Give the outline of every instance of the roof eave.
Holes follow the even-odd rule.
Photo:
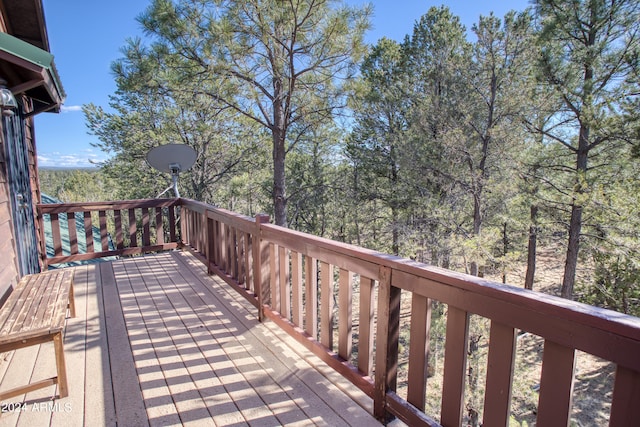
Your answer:
[[[21,76],[20,81],[14,81],[11,88],[13,95],[25,94],[35,101],[34,111],[59,111],[65,97],[65,93],[55,66],[52,54],[6,33],[0,33],[0,60],[11,67],[17,69],[16,73]]]

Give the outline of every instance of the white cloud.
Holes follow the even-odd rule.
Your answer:
[[[64,112],[71,112],[82,111],[82,106],[80,105],[75,105],[67,106],[63,105],[61,108],[61,111]]]

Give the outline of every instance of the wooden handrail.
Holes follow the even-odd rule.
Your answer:
[[[43,214],[52,213],[83,212],[87,211],[112,210],[124,210],[138,208],[146,208],[180,206],[180,199],[140,199],[138,200],[112,201],[100,202],[87,202],[51,204],[38,204],[36,209]]]

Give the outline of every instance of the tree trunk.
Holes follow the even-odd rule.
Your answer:
[[[509,248],[509,241],[507,231],[508,233],[508,227],[507,222],[503,223],[503,260],[504,258],[503,266],[503,270],[502,281],[505,285],[507,281],[506,265],[506,261]]]
[[[273,125],[271,129],[273,141],[273,180],[274,184],[273,189],[274,214],[275,224],[280,226],[287,227],[286,190],[285,167],[286,148],[285,145],[286,135],[285,110],[282,98],[282,82],[275,78],[274,83],[273,118]]]
[[[399,222],[398,203],[397,196],[395,195],[398,190],[399,183],[398,166],[396,156],[396,150],[395,145],[391,142],[390,149],[391,182],[392,192],[391,206],[392,220],[392,249],[393,255],[399,256]]]
[[[579,248],[579,240],[582,222],[582,207],[573,202],[569,230],[569,236],[565,266],[561,294],[562,298],[572,299],[575,280],[575,274],[577,269],[577,265]]]
[[[581,231],[582,219],[582,210],[584,209],[575,202],[572,206],[571,217],[569,228],[569,235],[566,258],[563,280],[561,291],[561,297],[569,299],[573,299],[573,291],[577,266],[579,247],[579,240]]]
[[[573,291],[578,260],[580,238],[582,223],[582,214],[583,210],[582,201],[582,197],[586,190],[584,187],[586,178],[587,168],[589,127],[583,124],[581,127],[578,146],[576,168],[577,174],[571,213],[571,217],[569,227],[569,234],[563,281],[561,291],[561,297],[569,299],[573,299]]]
[[[531,205],[530,210],[530,214],[531,222],[529,232],[528,248],[527,267],[524,287],[527,289],[532,290],[534,281],[536,266],[537,233],[538,230],[537,225],[538,205]]]
[[[481,196],[482,186],[478,184],[478,188],[473,196],[474,200],[473,230],[473,235],[477,238],[479,238],[482,223],[481,212],[481,202],[480,200]],[[473,258],[470,264],[470,274],[474,276],[478,276],[479,272],[479,267],[478,262]]]
[[[395,207],[391,207],[392,217],[392,251],[393,255],[399,256],[399,239],[398,224],[399,218],[397,210]]]
[[[355,233],[357,244],[358,246],[362,246],[360,226],[359,217],[359,213],[360,209],[354,208],[352,209],[354,220]],[[353,184],[353,200],[358,200],[359,190],[359,176],[358,171],[359,173],[358,163],[355,163],[354,167]]]
[[[576,152],[576,180],[569,227],[569,236],[563,281],[561,291],[561,296],[568,299],[573,299],[573,291],[578,259],[580,235],[582,226],[583,196],[586,190],[585,185],[587,177],[587,163],[590,146],[590,127],[581,116],[577,115],[580,125],[578,140],[578,148]],[[593,78],[594,72],[592,58],[588,57],[584,59],[584,78],[582,84],[582,99],[585,103],[584,108],[594,102],[591,98],[593,91]],[[589,9],[591,13],[591,23],[586,44],[589,48],[596,45],[596,34],[598,30],[597,19],[597,14],[595,3],[589,3]]]
[[[275,224],[280,226],[287,227],[286,195],[285,172],[285,152],[284,135],[277,130],[273,132],[273,163],[274,167],[273,184],[274,182],[273,192],[274,212]]]

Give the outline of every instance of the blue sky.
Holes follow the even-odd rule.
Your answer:
[[[43,0],[50,45],[67,97],[60,114],[42,113],[36,116],[36,139],[40,166],[91,167],[90,161],[98,162],[107,158],[107,154],[90,145],[98,140],[88,133],[80,106],[91,103],[108,108],[109,97],[116,89],[110,69],[111,63],[122,56],[120,50],[127,38],[143,36],[136,19],[146,8],[151,0],[114,0],[106,1],[84,0]],[[415,0],[373,0],[374,10],[372,29],[367,36],[367,41],[372,44],[384,36],[400,41],[412,31],[414,23],[432,6],[447,5],[453,13],[459,16],[469,31],[480,15],[487,15],[493,11],[496,16],[502,17],[509,10],[523,10],[529,5],[529,0],[455,0],[445,1]],[[367,0],[347,0],[347,3],[355,5],[367,3]]]

